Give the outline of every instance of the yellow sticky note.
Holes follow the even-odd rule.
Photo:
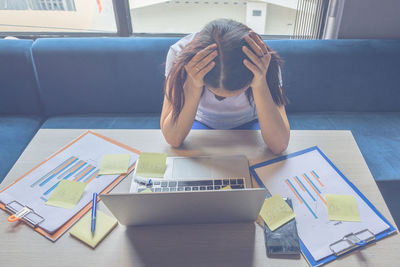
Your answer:
[[[272,232],[278,228],[295,217],[295,214],[288,204],[284,201],[280,194],[277,194],[265,200],[260,212],[260,215]]]
[[[330,220],[341,221],[347,221],[360,222],[360,217],[355,197],[352,195],[344,195],[326,194],[325,197],[327,202],[328,214]]]
[[[118,224],[116,219],[104,213],[97,209],[96,214],[96,226],[95,231],[93,237],[91,231],[91,212],[86,213],[86,215],[79,220],[72,228],[69,233],[83,242],[94,248],[98,245],[98,243],[104,239],[113,229]]]
[[[86,183],[66,180],[61,180],[60,182],[51,194],[50,197],[46,203],[46,205],[54,206],[69,209],[73,209],[79,201],[84,191],[87,184]]]
[[[139,156],[138,163],[136,167],[136,175],[145,177],[158,178],[163,178],[166,167],[166,162],[167,154],[163,153],[159,153],[141,152]]]
[[[230,185],[229,185],[227,186],[226,186],[220,189],[223,190],[232,189]]]
[[[128,171],[130,159],[131,156],[128,154],[105,154],[107,155],[103,155],[103,156],[99,172],[100,175],[104,175],[117,174],[127,173]]]

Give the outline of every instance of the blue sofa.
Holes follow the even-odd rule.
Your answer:
[[[33,42],[32,40],[0,40],[0,182],[1,182],[42,124],[44,120],[42,108],[39,98],[37,83],[38,83],[32,59],[31,49]]]
[[[34,40],[0,40],[0,183],[39,128],[127,128],[158,129],[163,93],[165,60],[169,47],[179,38],[45,38]],[[283,84],[291,103],[287,108],[291,129],[342,129],[351,130],[376,181],[391,180],[400,180],[400,41],[388,40],[275,40],[266,42],[281,55],[285,62],[283,70]],[[256,128],[258,124],[249,124],[246,128]]]

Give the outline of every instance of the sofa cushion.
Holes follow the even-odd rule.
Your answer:
[[[8,116],[0,116],[0,182],[4,179],[8,172],[12,167],[33,137],[39,128],[42,121],[41,117]]]
[[[0,41],[0,115],[11,114],[17,115],[18,114],[41,114],[41,106],[39,103],[39,98],[34,68],[32,61],[31,46],[33,42],[32,40],[22,40],[4,39]]]
[[[49,117],[40,128],[55,129],[66,129],[70,128],[81,129],[160,129],[160,114],[137,114],[133,115],[107,114],[95,115],[70,115]],[[235,128],[233,129],[244,130],[255,130],[260,129],[258,121],[255,120]],[[198,121],[194,121],[191,129],[213,129]]]
[[[54,116],[47,119],[40,128],[55,129],[67,129],[71,128],[80,129],[160,129],[160,116],[158,113],[154,114],[143,114],[127,115],[113,114],[79,115]],[[211,129],[200,122],[194,121],[192,129]]]
[[[284,66],[282,72],[283,86],[291,103],[287,108],[288,112],[327,111],[388,111],[400,111],[399,101],[400,97],[399,83],[400,79],[399,71],[400,67],[400,40],[274,40],[265,42],[278,52],[284,61]]]
[[[133,115],[107,114],[102,114],[100,115],[76,115],[56,116],[50,117],[45,121],[41,127],[42,128],[68,129],[72,128],[79,129],[160,129],[160,114],[137,114]]]
[[[331,112],[323,113],[294,113],[288,115],[292,130],[351,130],[354,137],[375,180],[400,180],[400,112],[365,113],[349,112]]]
[[[48,116],[99,113],[122,113],[126,114],[143,113],[153,113],[160,112],[162,106],[165,60],[169,47],[177,40],[169,38],[67,38],[37,39],[32,48],[34,61],[37,68],[41,98]]]
[[[176,42],[179,38],[66,38],[38,39],[33,46],[33,58],[38,71],[41,96],[48,115],[96,113],[149,113],[160,112],[163,94],[162,90],[166,55],[170,45]],[[265,42],[280,54],[285,63],[282,72],[284,87],[292,104],[288,106],[288,112],[320,111],[400,111],[400,107],[396,100],[400,98],[398,87],[400,76],[397,71],[400,67],[400,40],[273,40]]]

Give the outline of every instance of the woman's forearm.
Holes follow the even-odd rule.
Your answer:
[[[290,128],[288,120],[283,106],[279,107],[274,102],[269,89],[268,84],[263,82],[257,86],[253,87],[253,92],[254,100],[256,107],[258,118],[263,139],[269,148],[274,154],[278,154],[284,151],[287,147],[289,142],[290,134]]]
[[[179,147],[190,131],[194,121],[200,99],[201,93],[202,88],[193,88],[193,86],[187,83],[184,84],[185,100],[184,105],[179,115],[175,122],[173,118],[172,106],[166,98],[164,101],[163,110],[165,107],[165,114],[161,121],[161,128],[164,136],[167,142],[171,145],[175,147]]]

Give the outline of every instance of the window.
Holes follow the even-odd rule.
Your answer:
[[[10,32],[14,33],[21,32],[51,32],[66,33],[70,32],[109,33],[116,33],[117,30],[112,0],[0,0],[0,32]]]
[[[28,8],[28,1],[24,0],[0,0],[0,10],[27,10]]]
[[[76,11],[74,0],[0,0],[0,10],[55,10],[72,11]]]
[[[0,0],[0,36],[7,36],[7,35],[36,37],[41,36],[109,36],[116,35],[120,36],[143,35],[179,36],[198,31],[206,24],[214,19],[223,18],[233,19],[247,25],[256,32],[270,39],[293,38],[304,39],[321,38],[324,30],[327,9],[331,0],[190,0]]]
[[[329,4],[329,0],[298,0],[298,4],[292,39],[318,39],[322,37],[326,20],[326,16]]]
[[[252,10],[253,14],[251,15],[256,16],[261,16],[262,12],[261,10]]]
[[[296,16],[297,4],[297,0],[263,0],[257,1],[235,0],[172,0],[168,1],[156,0],[129,0],[133,32],[136,33],[181,33],[185,34],[198,31],[207,23],[213,19],[222,18],[226,18],[233,19],[247,25],[260,34],[266,35],[289,36],[293,35],[294,24]]]

